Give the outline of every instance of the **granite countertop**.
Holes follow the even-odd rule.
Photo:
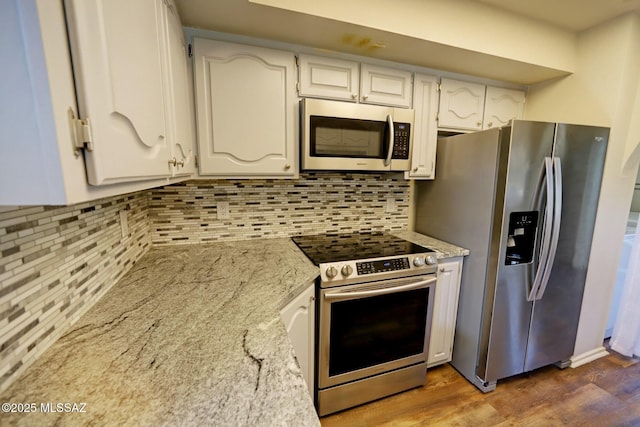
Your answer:
[[[442,259],[465,256],[469,255],[470,251],[467,249],[459,247],[453,244],[449,243],[412,231],[400,231],[398,232],[393,232],[394,235],[422,246],[428,247],[436,251],[437,257],[438,259]]]
[[[318,276],[318,270],[289,238],[153,248],[62,337],[35,362],[0,398],[1,402],[36,403],[38,412],[26,414],[2,414],[2,425],[183,425],[257,426],[266,425],[319,426],[319,421],[280,316],[280,310]],[[440,259],[468,255],[468,250],[413,232],[396,232],[397,236],[433,248]],[[77,403],[82,413],[40,413],[40,403]]]
[[[220,425],[269,425],[319,426],[319,421],[280,316],[280,309],[316,278],[318,271],[289,239],[266,239],[201,245],[153,248],[62,337],[35,362],[2,396],[2,402],[39,403],[86,403],[83,413],[1,414],[2,425]]]

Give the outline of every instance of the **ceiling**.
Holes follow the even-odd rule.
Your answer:
[[[439,43],[435,41],[353,24],[339,20],[296,11],[297,0],[279,0],[275,3],[286,5],[282,7],[267,7],[268,0],[175,0],[184,26],[223,33],[234,34],[309,47],[315,52],[329,51],[364,56],[458,74],[526,86],[570,74],[566,68],[558,68]],[[557,27],[559,31],[578,32],[633,10],[640,11],[640,0],[447,0],[459,2],[463,8],[465,3],[473,2],[508,13],[522,15],[527,18]],[[383,49],[374,41],[384,40]],[[408,2],[424,0],[404,0]]]
[[[545,22],[575,32],[579,32],[628,12],[640,10],[640,0],[520,0],[473,0]]]

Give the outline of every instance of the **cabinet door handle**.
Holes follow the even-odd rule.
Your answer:
[[[173,167],[177,166],[177,161],[175,157],[173,158],[172,159],[168,161],[168,164],[171,166],[175,166]]]

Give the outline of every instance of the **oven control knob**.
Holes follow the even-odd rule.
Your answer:
[[[346,264],[348,265],[344,265],[341,270],[342,275],[346,277],[347,276],[351,275],[353,273],[353,269],[350,265]]]
[[[326,275],[328,278],[332,278],[336,277],[338,273],[337,269],[333,266],[329,266],[326,271]]]
[[[430,255],[425,258],[427,266],[428,265],[435,265],[437,264],[437,260],[435,256],[431,255]]]
[[[425,265],[425,260],[423,257],[417,256],[419,257],[415,257],[413,261],[413,265],[416,267],[421,267]]]

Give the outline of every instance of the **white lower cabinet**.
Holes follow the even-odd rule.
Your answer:
[[[462,257],[444,259],[438,266],[437,279],[431,332],[427,365],[431,367],[451,361],[454,339],[462,266]]]
[[[199,38],[194,38],[194,57],[199,157],[199,173],[203,176],[234,177],[248,177],[263,176],[287,178],[296,178],[298,173],[297,160],[298,135],[297,130],[298,104],[296,90],[295,56],[293,52]]]
[[[315,284],[313,281],[307,288],[281,310],[281,316],[294,349],[295,355],[312,398],[314,391],[314,362],[315,348],[314,344],[315,316]]]

